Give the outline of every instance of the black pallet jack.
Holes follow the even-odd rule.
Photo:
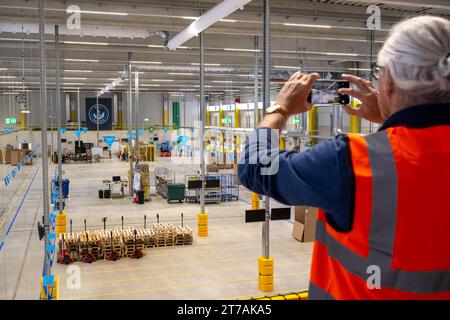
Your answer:
[[[137,244],[137,231],[135,228],[134,233],[134,250],[130,256],[130,258],[137,259],[139,259],[144,256],[144,252],[142,250]]]
[[[74,261],[65,243],[64,234],[62,236],[62,246],[61,255],[58,261],[60,264],[64,264],[67,265],[74,262]]]

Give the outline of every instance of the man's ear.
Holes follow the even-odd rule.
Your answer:
[[[382,89],[386,96],[390,98],[394,95],[396,88],[392,77],[389,71],[390,70],[386,68],[386,72],[385,77],[383,83],[383,87]]]

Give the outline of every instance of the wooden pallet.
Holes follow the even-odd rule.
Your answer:
[[[122,256],[123,252],[123,243],[121,229],[115,228],[117,229],[103,230],[99,230],[99,233],[100,239],[102,243],[102,250],[103,258],[106,259],[112,253],[113,249],[116,253],[118,258]],[[111,230],[112,232],[112,245],[111,242]]]

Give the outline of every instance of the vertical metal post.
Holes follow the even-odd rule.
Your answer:
[[[59,72],[60,72],[59,61],[59,26],[55,24],[55,58],[56,66],[55,64],[56,70],[56,103],[57,125],[57,151],[58,171],[59,193],[59,213],[62,214],[63,212],[63,204],[62,181],[63,180],[62,173],[62,156],[61,133],[62,116],[61,107],[60,77]]]
[[[97,143],[97,149],[99,146],[99,100],[98,100],[99,98],[97,94],[96,99],[96,127]]]
[[[186,128],[186,94],[184,94],[183,97],[183,127]]]
[[[264,0],[264,15],[263,34],[264,38],[263,53],[263,98],[264,102],[263,109],[263,116],[265,116],[267,107],[270,107],[270,0]],[[270,219],[270,206],[269,197],[265,195],[265,220],[263,226],[263,255],[267,260],[270,256],[269,245]]]
[[[137,69],[135,72],[135,96],[134,94],[135,100],[134,99],[135,107],[135,111],[134,109],[135,117],[136,137],[136,146],[135,150],[136,160],[136,169],[139,162],[139,138],[138,121],[139,115],[138,117],[139,107],[139,73]]]
[[[48,156],[47,127],[48,114],[47,111],[47,93],[46,70],[46,57],[45,34],[45,17],[44,0],[39,0],[39,22],[40,52],[40,104],[42,124],[41,132],[42,134],[42,171],[43,193],[43,219],[45,232],[44,261],[44,275],[50,275],[50,262],[46,254],[47,246],[49,243],[48,235],[50,232],[49,205],[49,195],[48,172]]]
[[[259,111],[258,107],[259,103],[259,52],[255,51],[255,60],[254,73],[255,77],[254,82],[254,102],[255,106],[254,113],[254,125],[256,129],[258,125]],[[254,45],[256,51],[257,49],[258,51],[258,36],[255,36],[254,41]]]
[[[52,91],[50,91],[50,109],[51,107],[50,115],[50,119],[51,137],[51,151],[50,155],[51,159],[54,152],[54,108],[55,106],[54,101],[54,97],[52,93]]]
[[[200,199],[201,205],[201,213],[204,214],[205,212],[205,183],[206,185],[205,176],[205,172],[204,149],[204,138],[206,114],[205,105],[205,90],[204,57],[204,34],[202,31],[200,34],[200,98],[200,121],[201,125],[199,139],[200,137],[200,158],[201,174],[202,186]]]
[[[128,87],[128,118],[129,144],[129,162],[130,166],[129,189],[129,197],[133,197],[133,164],[132,157],[133,153],[132,142],[133,141],[132,134],[132,75],[131,70],[132,66],[131,65],[131,53],[128,53],[128,78],[129,82]]]
[[[77,92],[77,128],[79,133],[78,140],[79,153],[81,154],[81,147],[80,143],[81,131],[81,121],[80,100],[80,91],[78,87]]]

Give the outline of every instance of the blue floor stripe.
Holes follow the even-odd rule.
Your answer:
[[[21,201],[9,226],[6,233],[5,238],[8,236],[14,224],[17,217],[30,189],[39,170],[39,166],[33,176],[31,181]],[[0,251],[1,251],[4,245],[4,241],[3,240],[1,244],[0,242]]]

